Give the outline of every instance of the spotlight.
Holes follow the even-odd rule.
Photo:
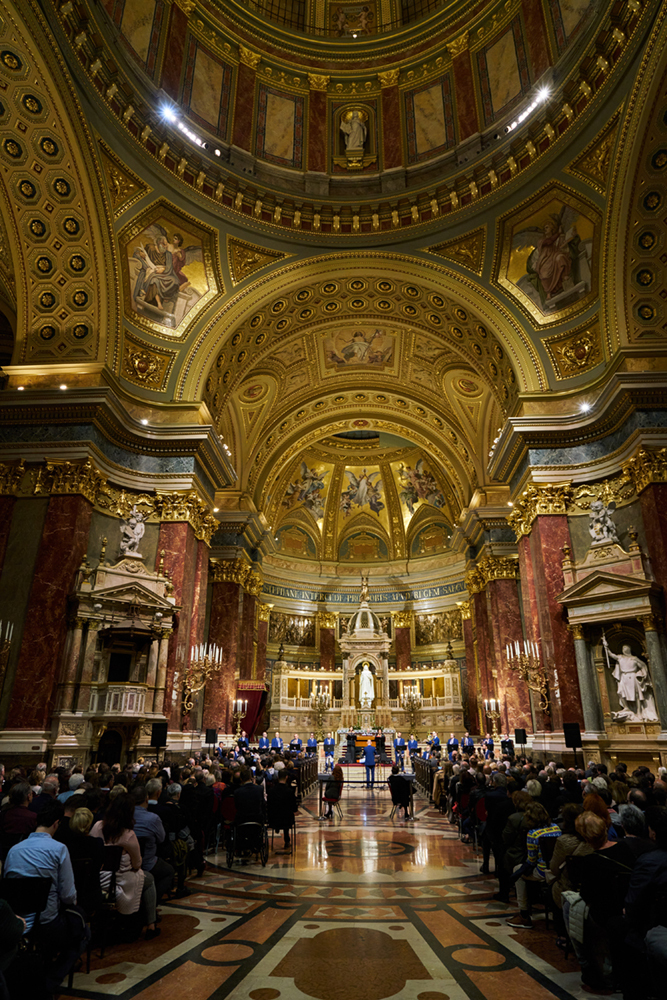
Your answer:
[[[141,421],[142,425],[147,425],[148,423],[148,419],[146,418],[142,418]]]
[[[17,389],[19,391],[24,391],[25,386],[18,386]]]
[[[546,87],[542,87],[537,94],[538,99],[543,102],[549,98],[550,90]]]
[[[65,384],[60,384],[59,388],[61,389],[59,390],[65,390],[67,389],[67,385]]]
[[[586,413],[590,411],[592,407],[591,408],[591,404],[587,402],[584,402],[580,404],[580,410],[581,412]]]
[[[163,118],[170,122],[175,122],[177,119],[177,115],[173,109],[170,106],[166,105],[162,107],[161,112]]]

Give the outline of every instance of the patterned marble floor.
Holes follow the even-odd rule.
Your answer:
[[[415,801],[415,822],[389,818],[392,804],[386,791],[348,788],[341,819],[319,823],[317,796],[308,797],[299,813],[296,849],[291,857],[280,853],[283,838],[277,837],[266,868],[252,864],[227,868],[224,854],[209,855],[209,866],[203,877],[189,880],[190,897],[162,907],[162,935],[151,942],[113,946],[102,960],[94,953],[90,974],[76,974],[73,990],[61,992],[89,1000],[112,998],[148,1000],[223,1000],[455,1000],[567,1000],[584,997],[576,960],[564,957],[538,917],[532,931],[510,929],[503,918],[514,909],[492,901],[498,883],[479,873],[480,858],[459,842],[455,829],[421,798]]]

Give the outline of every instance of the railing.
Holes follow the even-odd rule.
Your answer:
[[[435,773],[435,769],[431,767],[429,761],[417,757],[413,759],[413,765],[416,777],[416,782],[420,790],[431,800]]]
[[[107,684],[91,688],[90,713],[97,715],[129,716],[133,717],[145,715],[146,686],[133,684]]]
[[[298,791],[302,798],[308,795],[317,781],[318,773],[318,756],[313,756],[297,763],[296,765],[297,777],[297,785]]]

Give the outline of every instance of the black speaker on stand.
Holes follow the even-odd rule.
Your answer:
[[[218,739],[218,734],[216,729],[206,728],[205,741],[208,746],[215,749]]]
[[[582,747],[582,743],[580,727],[579,723],[563,723],[563,729],[566,747],[574,750],[575,768],[577,767],[577,749]],[[582,759],[583,761],[583,752]]]
[[[166,747],[167,741],[168,723],[166,722],[156,722],[152,724],[151,739],[151,746],[156,749],[158,758],[159,760],[159,749]]]
[[[514,743],[515,747],[520,745],[523,749],[523,753],[525,754],[525,748],[527,740],[526,736],[526,732],[525,728],[521,729],[515,729],[514,734]]]

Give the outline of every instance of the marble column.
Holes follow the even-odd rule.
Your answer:
[[[335,615],[332,613],[320,612],[318,616],[319,630],[319,650],[321,669],[328,672],[335,670]]]
[[[209,548],[204,541],[199,540],[197,544],[195,571],[192,590],[193,612],[191,616],[189,646],[191,647],[205,640],[204,632],[206,615],[206,605],[208,581]]]
[[[71,624],[67,637],[61,684],[57,703],[60,711],[71,712],[74,708],[74,699],[82,648],[85,623],[83,619],[76,618]]]
[[[232,713],[232,705],[236,688],[236,677],[239,631],[239,622],[240,584],[232,581],[220,581],[214,580],[212,584],[208,639],[222,650],[222,664],[213,681],[206,685],[204,708],[204,728],[217,728],[220,732],[229,733],[233,732]]]
[[[342,709],[348,709],[351,707],[350,696],[350,661],[349,656],[345,655],[343,661],[343,690]]]
[[[327,170],[326,152],[327,146],[327,100],[326,89],[329,77],[313,77],[310,81],[310,88],[308,118],[308,171],[325,174]],[[318,86],[324,89],[314,89]]]
[[[153,714],[164,714],[168,719],[171,712],[171,702],[180,712],[181,702],[181,685],[176,689],[170,688],[170,701],[166,702],[165,689],[169,666],[169,661],[172,633],[164,629],[160,635],[160,639],[155,687],[153,702]]]
[[[399,71],[395,70],[380,74],[382,90],[382,125],[383,147],[383,168],[386,170],[402,166],[401,108],[398,84]]]
[[[650,554],[652,573],[656,582],[663,587],[663,613],[667,615],[667,484],[651,483],[641,491],[640,500],[644,530],[647,544],[647,549]]]
[[[147,666],[146,687],[146,703],[145,710],[147,714],[153,713],[154,709],[155,694],[157,678],[158,655],[159,649],[159,641],[154,639],[151,643],[149,649]]]
[[[500,729],[509,732],[515,728],[525,728],[528,732],[532,732],[532,719],[529,690],[526,681],[522,680],[517,673],[509,667],[506,655],[506,644],[518,641],[523,649],[523,631],[518,589],[516,579],[495,579],[488,582],[488,589],[491,613],[490,617],[494,641],[495,663],[497,674],[497,695],[501,708]]]
[[[242,601],[238,648],[238,674],[239,680],[253,680],[253,669],[256,645],[256,636],[257,598],[244,590],[242,594]]]
[[[574,645],[581,697],[581,704],[584,722],[584,730],[588,733],[604,733],[605,729],[602,703],[595,668],[591,661],[590,652],[584,634],[583,625],[573,624],[570,629],[574,639]]]
[[[491,643],[491,633],[488,612],[486,590],[481,590],[472,594],[471,599],[473,614],[473,644],[480,685],[480,693],[482,701],[497,697],[493,674]],[[484,731],[489,727],[482,710],[481,724]]]
[[[551,723],[554,730],[562,729],[563,722],[577,722],[584,729],[584,721],[573,637],[569,630],[563,608],[556,599],[565,587],[562,565],[562,552],[565,545],[572,546],[566,515],[541,515],[534,520],[530,537],[530,550],[534,573],[537,613],[543,661],[547,668],[549,680],[551,701]]]
[[[465,712],[468,729],[473,734],[479,734],[480,724],[478,708],[479,688],[479,681],[473,641],[473,634],[470,606],[470,602],[466,602],[462,610],[462,628],[466,659],[466,674],[467,686],[465,695],[466,699]]]
[[[90,703],[90,691],[93,675],[99,630],[101,625],[100,621],[88,621],[88,625],[83,656],[83,662],[77,702],[75,707],[77,711],[88,711]]]
[[[162,708],[172,730],[180,730],[182,723],[182,704],[180,696],[184,674],[189,660],[191,629],[191,621],[199,618],[199,604],[204,598],[200,589],[196,590],[198,545],[192,526],[187,522],[164,522],[160,525],[157,552],[165,551],[164,566],[171,579],[176,605],[181,607],[176,625],[171,636]],[[173,687],[177,687],[178,697],[172,698]],[[159,564],[159,554],[156,560]]]
[[[266,677],[267,643],[268,639],[269,607],[260,603],[258,612],[256,671],[258,681],[265,681]]]
[[[11,496],[0,496],[0,573],[2,570],[6,549],[11,529],[13,512],[16,501],[16,498]]]
[[[67,626],[65,611],[67,595],[73,586],[76,572],[86,554],[93,507],[82,495],[66,495],[50,497],[45,518],[28,601],[20,651],[19,664],[13,683],[8,719],[12,721],[12,728],[43,729],[48,725],[54,701],[56,681],[66,640]]]
[[[641,616],[640,620],[645,631],[646,646],[652,683],[655,697],[655,702],[662,730],[667,730],[667,673],[663,656],[660,639],[658,634],[656,616],[652,614]]]
[[[396,670],[406,670],[411,668],[411,629],[412,615],[409,611],[393,615],[393,621],[395,633]]]

